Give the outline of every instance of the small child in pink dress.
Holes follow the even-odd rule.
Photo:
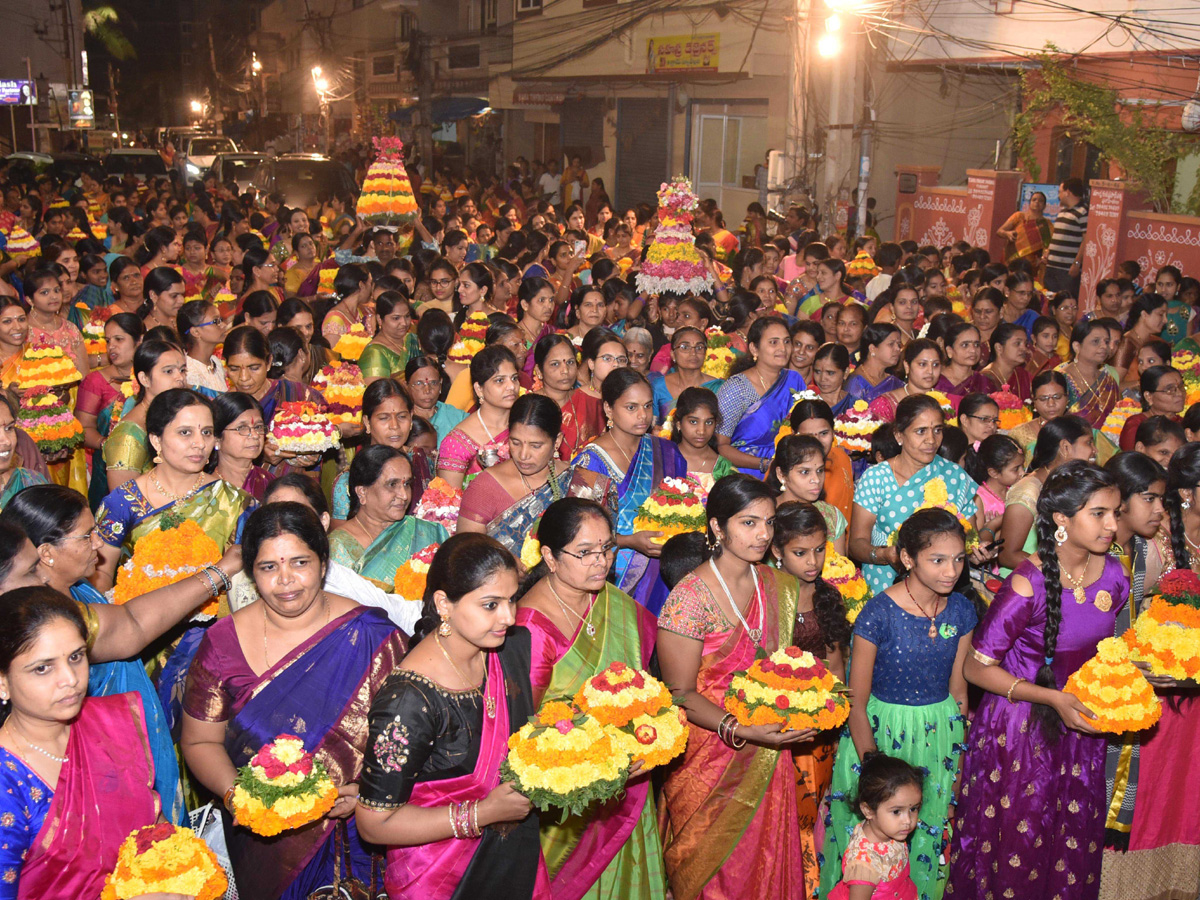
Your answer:
[[[1024,475],[1024,451],[1018,442],[1008,435],[998,433],[985,438],[974,451],[968,452],[964,464],[968,474],[980,485],[976,497],[976,527],[985,545],[997,539],[1005,507],[1005,498],[1009,489]]]
[[[922,799],[923,777],[919,770],[902,760],[876,752],[869,752],[863,757],[859,779],[857,805],[865,821],[855,826],[842,861],[842,878],[829,893],[829,900],[917,900],[918,892],[909,870],[907,839],[917,827]]]

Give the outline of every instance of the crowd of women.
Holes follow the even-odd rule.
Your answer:
[[[1143,286],[1136,270],[1099,283],[1095,298],[1045,293],[1029,255],[994,264],[983,249],[821,239],[802,210],[789,213],[790,236],[770,237],[753,208],[739,241],[707,200],[695,236],[715,286],[708,296],[644,296],[633,280],[657,224],[651,209],[614,210],[596,179],[588,201],[557,209],[499,181],[486,190],[430,179],[414,229],[369,229],[343,197],[303,210],[215,183],[77,184],[7,185],[0,233],[30,232],[41,253],[0,264],[0,784],[0,898],[97,897],[123,839],[136,827],[210,811],[240,897],[300,900],[349,871],[376,895],[398,898],[1095,898],[1195,898],[1200,892],[1200,827],[1189,751],[1200,735],[1194,685],[1151,676],[1165,703],[1159,725],[1125,741],[1096,732],[1091,711],[1062,687],[1104,638],[1124,632],[1170,570],[1200,568],[1200,412],[1172,360],[1194,352],[1200,284],[1165,265]],[[688,716],[687,751],[660,771],[633,774],[620,798],[573,815],[538,812],[500,773],[509,738],[548,698],[573,697],[587,679],[616,661],[659,674]],[[839,733],[739,724],[722,702],[733,675],[786,646],[810,651],[850,686],[851,718]],[[237,770],[279,733],[296,733],[337,782],[338,800],[324,819],[273,839],[238,823],[229,805]],[[328,405],[312,381],[355,325],[366,331],[361,421],[341,423],[342,449],[306,455],[280,449],[271,427],[290,401]],[[43,454],[22,428],[20,361],[29,346],[63,347],[82,379],[57,390],[84,430],[77,450]],[[141,539],[193,520],[225,554],[195,575],[116,605],[110,589]],[[706,530],[669,539],[634,525],[643,502],[668,478],[687,478],[705,506]],[[858,564],[872,596],[850,621],[842,595],[821,574],[832,551]],[[398,567],[437,544],[421,597],[391,593]],[[483,346],[465,354],[462,327],[473,313],[488,317]],[[1123,396],[1142,404],[1118,431],[1104,426]],[[106,352],[90,357],[80,326],[103,328]],[[1014,396],[1033,418],[1002,430]],[[471,800],[474,827],[456,827],[454,808]],[[193,620],[197,607],[220,597],[216,621]],[[540,540],[540,559],[519,561],[530,533]]]

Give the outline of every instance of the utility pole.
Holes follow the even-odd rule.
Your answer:
[[[869,41],[860,61],[860,66],[862,70],[863,96],[862,124],[860,130],[860,152],[858,185],[857,220],[854,234],[860,238],[866,234],[868,209],[867,204],[871,163],[871,146],[875,117],[871,87],[872,82],[867,71],[870,60]]]
[[[109,84],[109,104],[114,122],[114,129],[117,134],[117,146],[122,147],[121,131],[119,118],[117,79],[113,64],[110,59],[107,65],[107,69]]]

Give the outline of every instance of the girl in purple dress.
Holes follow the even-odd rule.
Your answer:
[[[1037,501],[1038,553],[1022,562],[1005,583],[976,631],[964,669],[966,679],[987,691],[977,710],[967,742],[947,898],[1052,897],[1093,900],[1098,897],[1106,809],[1105,738],[1090,725],[1091,711],[1077,698],[1061,690],[1067,678],[1093,656],[1099,641],[1114,634],[1116,617],[1129,598],[1130,582],[1118,558],[1106,555],[1115,534],[1120,495],[1112,475],[1089,463],[1073,460],[1050,474]]]

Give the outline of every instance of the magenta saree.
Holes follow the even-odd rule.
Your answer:
[[[66,756],[46,819],[29,850],[20,873],[19,900],[48,900],[52,898],[98,898],[107,875],[115,868],[120,845],[133,830],[154,823],[160,815],[160,801],[153,789],[154,775],[141,700],[136,692],[86,699],[69,737]]]
[[[751,897],[803,897],[804,881],[795,775],[791,753],[750,745],[734,752],[711,731],[689,724],[689,740],[681,765],[678,760],[666,777],[659,806],[659,821],[667,875],[675,900],[738,900]],[[704,583],[693,572],[673,589],[659,618],[659,629],[704,642],[696,690],[719,707],[734,673],[747,670],[756,658],[756,648],[744,627],[729,625]],[[763,582],[763,623],[756,623],[757,611],[752,605],[748,624],[763,628],[762,647],[768,654],[791,643],[798,592],[795,577],[758,565]]]

